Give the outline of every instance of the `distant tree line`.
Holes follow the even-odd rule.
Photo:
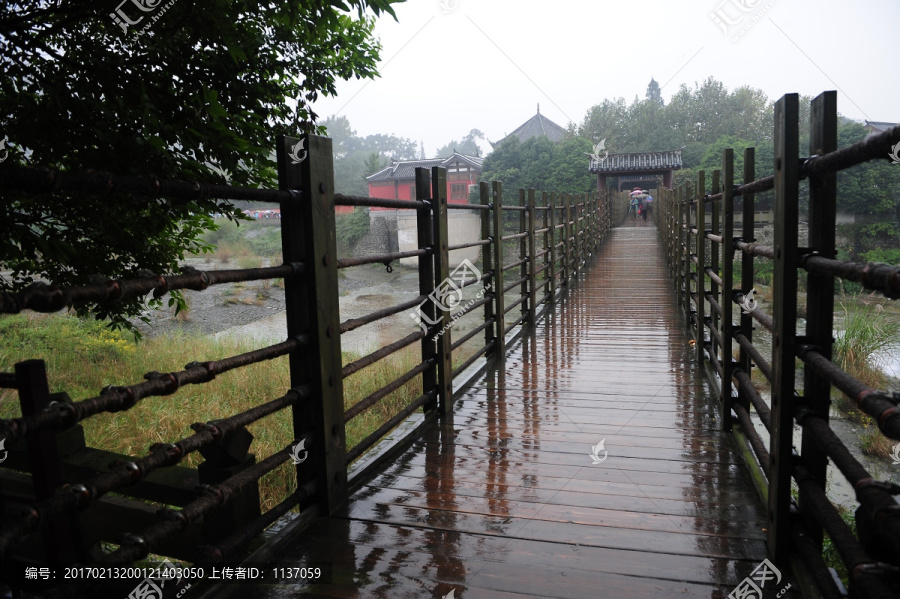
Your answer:
[[[698,170],[712,171],[721,168],[722,150],[733,147],[736,159],[735,174],[739,182],[743,172],[743,150],[755,146],[756,178],[773,174],[773,104],[761,90],[745,86],[730,91],[712,76],[699,85],[690,86],[682,84],[667,104],[663,101],[659,84],[652,78],[643,100],[636,97],[629,105],[624,98],[607,99],[588,110],[580,125],[570,124],[570,137],[555,145],[545,137],[528,139],[525,143],[511,137],[485,158],[482,180],[502,180],[506,189],[530,188],[576,193],[591,191],[596,188],[596,177],[588,175],[589,157],[585,155],[598,142],[605,139],[605,149],[612,153],[682,150],[683,168],[675,173],[675,185],[695,180]],[[900,169],[886,160],[858,166],[838,174],[838,208],[843,211],[869,215],[880,221],[900,221],[897,213],[900,202]],[[839,123],[838,144],[842,148],[863,139],[868,133],[862,124],[843,117]],[[809,147],[808,120],[810,96],[800,99],[800,152]],[[805,209],[808,199],[805,190],[801,198],[801,207]],[[879,237],[884,243],[887,229],[881,225]],[[887,237],[898,237],[892,230]]]

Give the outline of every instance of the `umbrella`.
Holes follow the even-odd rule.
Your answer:
[[[632,191],[630,195],[634,196],[644,194],[643,190],[637,189],[633,191]]]

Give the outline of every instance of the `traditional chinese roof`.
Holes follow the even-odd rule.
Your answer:
[[[590,173],[615,173],[677,169],[682,167],[681,149],[672,151],[626,153],[616,154],[608,154],[605,158],[598,161],[591,159],[589,169]]]
[[[885,122],[881,122],[865,120],[865,126],[871,129],[873,133],[878,133],[889,130],[898,125],[898,123]]]
[[[481,170],[484,158],[480,157],[461,154],[455,151],[454,154],[443,161],[439,166],[446,167],[452,164],[459,163],[463,163],[467,165],[471,168]]]
[[[513,137],[518,137],[521,142],[523,142],[534,137],[545,136],[552,142],[556,143],[566,138],[569,134],[567,130],[544,116],[540,113],[538,104],[537,114],[524,123],[507,136],[497,142],[491,142],[492,147],[497,147],[505,141]]]
[[[366,178],[367,182],[373,183],[383,181],[408,180],[415,180],[415,168],[431,168],[436,166],[445,168],[452,163],[461,162],[480,170],[484,159],[480,157],[466,155],[455,152],[449,157],[407,161],[398,161]]]

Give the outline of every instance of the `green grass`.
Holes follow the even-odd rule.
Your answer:
[[[834,346],[835,362],[844,370],[867,386],[878,389],[884,389],[888,382],[885,376],[878,368],[874,360],[878,353],[888,350],[895,344],[900,333],[900,323],[892,318],[885,312],[882,301],[856,296],[844,296],[837,311],[838,321],[835,327],[841,329]],[[868,455],[886,457],[890,455],[891,443],[878,429],[871,418],[860,410],[841,393],[836,400],[838,408],[847,414],[850,419],[864,426],[865,430],[860,439],[863,452]]]
[[[824,532],[823,547],[823,558],[827,567],[834,568],[838,576],[842,581],[845,587],[849,587],[849,577],[847,569],[837,549],[828,534]],[[844,521],[851,529],[854,535],[857,535],[856,521],[854,512],[850,509],[842,505],[834,505]]]
[[[127,385],[142,382],[144,373],[152,371],[166,372],[180,370],[189,362],[213,360],[249,351],[257,347],[241,341],[175,334],[145,339],[136,345],[128,333],[112,331],[99,322],[63,315],[14,315],[0,317],[0,370],[11,371],[14,363],[31,358],[45,359],[51,392],[66,391],[75,402],[94,396],[106,385]],[[225,418],[281,396],[290,387],[287,356],[222,374],[209,384],[184,386],[171,396],[145,398],[127,411],[96,416],[83,421],[88,446],[138,457],[145,455],[151,443],[173,442],[192,434],[191,423]],[[415,344],[410,351],[397,353],[349,377],[345,382],[345,409],[418,364]],[[347,423],[347,448],[353,446],[421,394],[420,376]],[[261,458],[287,447],[293,440],[289,411],[282,411],[249,426],[254,439],[251,451]],[[260,492],[263,509],[269,509],[294,488],[294,469],[288,463],[260,480]],[[12,390],[0,390],[0,417],[8,418],[20,416],[17,394]],[[195,467],[203,460],[199,454],[191,454],[181,464]],[[344,354],[344,364],[359,356]]]
[[[884,385],[885,379],[873,361],[876,354],[889,349],[895,343],[900,332],[900,323],[887,316],[882,305],[876,301],[870,302],[860,302],[859,297],[849,296],[840,301],[840,310],[836,311],[839,319],[838,327],[841,331],[834,346],[835,360],[840,367],[865,384],[877,387]]]

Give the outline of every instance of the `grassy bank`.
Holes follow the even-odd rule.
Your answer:
[[[14,363],[31,358],[40,358],[46,361],[51,392],[66,391],[75,402],[95,395],[106,385],[124,385],[142,382],[144,373],[180,370],[189,362],[219,359],[257,348],[243,341],[177,334],[145,339],[136,345],[129,334],[109,330],[101,323],[60,315],[49,316],[29,314],[0,317],[0,370],[10,371]],[[191,434],[190,424],[224,418],[279,397],[289,388],[288,359],[284,357],[222,374],[208,384],[187,386],[170,396],[146,398],[128,411],[94,416],[83,423],[88,446],[133,456],[144,456],[152,443],[176,441]],[[356,373],[345,381],[345,409],[417,364],[417,351],[398,354]],[[351,447],[421,394],[421,383],[413,380],[347,424],[347,446]],[[293,439],[289,413],[282,411],[248,427],[255,438],[251,451],[260,458],[289,446]],[[294,487],[293,467],[287,465],[260,480],[260,493],[264,508],[269,508]],[[20,416],[17,394],[12,390],[0,390],[0,418]],[[185,458],[184,465],[195,466],[203,460],[198,453]],[[346,353],[344,363],[359,357]]]
[[[878,355],[891,350],[900,336],[900,322],[886,312],[884,305],[888,300],[866,296],[842,296],[835,311],[837,335],[834,351],[835,362],[844,370],[867,386],[877,389],[886,389],[890,382],[875,361]],[[865,454],[885,458],[890,455],[893,443],[882,434],[874,420],[860,410],[840,392],[836,391],[834,397],[838,408],[852,420],[862,425],[865,429],[860,438],[861,448]]]

